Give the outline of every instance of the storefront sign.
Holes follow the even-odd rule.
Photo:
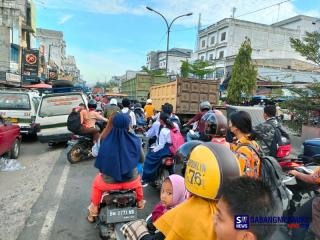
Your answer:
[[[6,73],[6,81],[9,82],[17,83],[21,83],[21,76],[16,74],[8,73]]]
[[[50,81],[53,80],[58,80],[58,74],[57,70],[49,70],[49,75],[48,73],[49,76],[48,77]]]

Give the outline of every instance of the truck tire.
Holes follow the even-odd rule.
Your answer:
[[[14,143],[10,151],[9,156],[12,159],[17,159],[19,157],[20,151],[20,141],[19,139],[15,139]]]

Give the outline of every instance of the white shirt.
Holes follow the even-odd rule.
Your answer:
[[[130,126],[136,126],[136,119],[135,115],[133,111],[132,110],[129,114],[131,119],[130,124]],[[125,107],[122,109],[122,113],[127,113],[129,110],[130,109]]]
[[[161,129],[158,140],[157,145],[154,147],[153,152],[156,152],[164,148],[165,144],[170,143],[168,144],[172,143],[172,141],[170,135],[170,129],[169,129],[165,127]]]
[[[158,137],[159,133],[160,121],[157,121],[153,123],[151,127],[146,133],[146,137],[151,138],[155,136]]]

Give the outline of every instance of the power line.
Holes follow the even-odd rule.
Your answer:
[[[251,14],[267,9],[278,5],[278,6],[286,2],[292,1],[290,0],[286,0],[281,2],[265,7],[251,12],[249,12],[235,17],[237,18],[245,16]]]

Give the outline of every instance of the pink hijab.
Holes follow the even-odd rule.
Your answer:
[[[170,206],[171,208],[176,206],[186,200],[187,196],[187,193],[184,182],[184,178],[182,176],[175,174],[173,174],[168,177],[171,182],[173,190],[173,198],[172,205]]]

